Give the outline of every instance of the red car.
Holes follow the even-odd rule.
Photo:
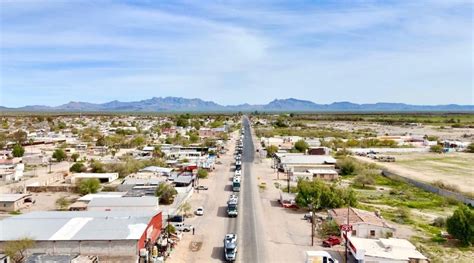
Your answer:
[[[323,247],[331,247],[335,245],[339,245],[341,242],[340,238],[339,238],[336,236],[331,236],[329,237],[325,240],[323,242]]]

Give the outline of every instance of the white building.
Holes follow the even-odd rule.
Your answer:
[[[405,262],[414,263],[430,262],[424,255],[417,251],[415,246],[407,240],[403,239],[391,238],[387,239],[383,238],[377,239],[369,239],[354,237],[349,237],[348,242],[348,246],[351,253],[357,262],[368,262],[391,263]]]
[[[109,183],[117,179],[118,179],[119,175],[118,173],[75,173],[71,175],[69,179],[71,184],[74,184],[81,180],[87,179],[94,178],[98,179],[101,183]]]

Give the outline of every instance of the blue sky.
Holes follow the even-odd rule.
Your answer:
[[[415,104],[473,104],[473,1],[442,0],[400,1],[175,1],[65,1],[1,0],[0,5],[0,105],[13,107],[33,104],[58,105],[71,101],[104,102],[114,100],[129,101],[161,96],[197,97],[223,104],[266,103],[276,98],[295,97],[321,103],[348,101],[359,103],[388,102],[401,102]]]

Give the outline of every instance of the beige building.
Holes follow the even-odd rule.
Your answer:
[[[349,236],[352,236],[362,238],[385,238],[388,236],[392,236],[396,229],[388,224],[383,218],[375,213],[367,211],[354,208],[349,208],[349,212],[347,208],[341,208],[335,209],[328,210],[328,218],[334,220],[339,226],[347,224],[347,218],[349,214],[349,224],[352,228],[352,232],[349,232]]]
[[[11,212],[20,210],[33,204],[33,199],[31,195],[32,194],[0,194],[0,211]]]

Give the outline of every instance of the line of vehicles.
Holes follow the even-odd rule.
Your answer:
[[[237,217],[238,213],[238,203],[239,199],[236,192],[240,192],[241,183],[242,177],[242,163],[243,145],[243,141],[245,132],[242,127],[240,137],[237,141],[235,151],[235,165],[234,174],[232,180],[232,190],[234,193],[230,195],[227,204],[227,213],[228,217]],[[237,234],[233,233],[227,233],[224,239],[224,257],[227,262],[233,262],[236,260],[238,247],[237,240]]]

